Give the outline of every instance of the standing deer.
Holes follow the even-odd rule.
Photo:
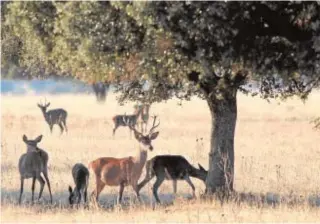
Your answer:
[[[149,119],[150,104],[144,104],[142,105],[137,105],[137,106],[141,111],[141,113],[138,119],[141,127],[141,132],[143,132],[147,130],[148,123]]]
[[[189,184],[192,189],[193,193],[193,197],[195,197],[195,188],[193,184],[190,179],[190,176],[200,179],[204,182],[206,182],[207,172],[199,163],[199,169],[192,166],[183,156],[175,155],[158,155],[147,161],[146,166],[146,175],[143,181],[138,184],[138,192],[156,175],[156,181],[153,186],[153,194],[158,204],[160,201],[157,192],[158,189],[165,179],[173,180],[173,185],[174,193],[178,192],[177,191],[177,180],[185,180]]]
[[[38,200],[41,198],[45,183],[41,175],[42,172],[47,183],[50,195],[50,200],[52,204],[52,197],[50,183],[48,176],[48,169],[47,167],[49,158],[47,152],[42,149],[38,148],[37,145],[42,139],[42,135],[38,136],[35,140],[28,140],[24,134],[23,139],[27,146],[27,152],[20,157],[18,166],[20,175],[21,183],[20,191],[19,204],[21,204],[22,192],[23,194],[24,179],[32,178],[32,204],[34,200],[35,180],[37,179],[40,184],[40,190]]]
[[[159,126],[160,122],[155,126],[156,117],[154,117],[153,125],[148,134],[144,135],[138,131],[132,126],[129,123],[128,125],[134,132],[135,137],[139,144],[139,150],[137,156],[133,156],[122,158],[105,157],[97,159],[89,163],[89,169],[91,169],[95,175],[96,183],[96,188],[92,194],[97,202],[99,195],[105,186],[105,185],[112,186],[120,186],[118,199],[118,203],[121,203],[123,193],[125,186],[131,185],[135,192],[140,202],[139,192],[137,187],[138,181],[141,175],[142,171],[147,159],[147,150],[153,151],[153,147],[151,142],[158,137],[159,132],[154,132],[155,128]]]
[[[71,205],[75,203],[77,203],[77,205],[79,205],[81,201],[81,193],[83,196],[85,204],[87,200],[87,191],[89,180],[89,171],[84,165],[80,163],[76,163],[73,167],[72,170],[72,174],[75,185],[74,191],[70,185],[68,190],[70,194],[69,197],[69,204]]]
[[[47,111],[48,106],[49,108],[50,102],[48,103],[45,102],[43,105],[41,102],[37,104],[38,106],[41,110],[45,119],[45,120],[48,124],[51,132],[52,133],[54,123],[55,124],[59,125],[61,133],[62,135],[63,131],[69,132],[68,131],[66,123],[67,113],[64,109],[58,108],[60,109],[55,109]]]
[[[136,107],[134,113],[135,114],[129,115],[117,115],[112,118],[112,119],[114,123],[113,136],[114,136],[116,131],[118,127],[123,126],[128,126],[129,128],[130,132],[130,136],[131,136],[131,132],[132,130],[129,126],[136,127],[138,123],[138,119],[142,111],[140,107]]]

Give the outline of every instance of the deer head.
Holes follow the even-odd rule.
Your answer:
[[[68,198],[70,206],[71,205],[73,205],[78,199],[79,195],[79,191],[75,190],[73,191],[71,186],[68,187],[69,194],[69,198]]]
[[[25,136],[27,135],[23,135],[23,140],[26,144],[27,146],[27,150],[28,152],[33,151],[38,151],[38,149],[37,144],[41,141],[42,137],[42,135],[38,136],[36,139],[32,140],[27,140],[29,139]]]
[[[204,182],[206,182],[206,178],[207,178],[208,171],[203,168],[200,164],[198,164],[199,168],[198,177]]]
[[[138,141],[143,149],[147,150],[148,148],[151,152],[153,150],[153,146],[152,146],[151,142],[158,137],[159,131],[155,132],[154,133],[155,128],[157,128],[160,124],[160,120],[156,126],[155,124],[157,116],[154,116],[153,124],[151,128],[148,133],[148,134],[145,135],[138,131],[137,131],[135,127],[127,121],[124,120],[124,121],[130,129],[134,131],[134,135],[135,137]]]
[[[46,112],[47,107],[49,107],[50,103],[49,101],[47,104],[46,98],[44,103],[41,102],[41,101],[37,104],[38,106],[42,111]]]

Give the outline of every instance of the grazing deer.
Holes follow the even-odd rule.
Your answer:
[[[193,197],[195,197],[195,188],[193,184],[190,179],[190,176],[200,179],[204,182],[206,182],[207,172],[199,163],[199,169],[192,166],[183,156],[175,155],[158,155],[147,161],[146,166],[146,175],[143,181],[138,184],[138,192],[156,175],[156,181],[153,186],[153,194],[157,202],[160,203],[160,201],[157,192],[158,189],[165,179],[169,180],[173,180],[173,184],[174,194],[177,190],[177,180],[185,180],[189,184],[192,189],[193,193]]]
[[[112,118],[112,119],[114,123],[113,136],[114,136],[116,131],[118,127],[123,126],[128,126],[129,128],[130,132],[130,136],[131,136],[131,132],[132,130],[129,126],[136,127],[138,123],[139,122],[137,122],[142,110],[140,109],[142,108],[139,107],[135,108],[134,114],[130,115],[117,115]]]
[[[68,190],[70,194],[69,197],[69,204],[71,205],[75,203],[77,203],[79,205],[81,201],[81,193],[83,196],[85,204],[87,200],[87,191],[89,180],[89,171],[84,165],[80,163],[76,163],[73,167],[72,170],[72,174],[75,185],[74,191],[70,185]]]
[[[48,106],[49,108],[50,102],[48,103],[45,102],[43,105],[41,102],[37,104],[38,106],[41,110],[45,119],[45,120],[48,124],[51,132],[52,133],[54,123],[55,124],[59,125],[61,133],[62,135],[63,131],[69,132],[68,131],[66,123],[67,113],[64,109],[58,108],[60,109],[55,109],[47,111]]]
[[[47,152],[37,147],[37,144],[42,140],[42,135],[38,136],[35,140],[28,140],[24,134],[23,139],[27,146],[27,152],[20,157],[19,162],[19,170],[21,182],[20,195],[19,200],[19,204],[21,204],[22,192],[23,194],[24,179],[32,178],[32,204],[34,200],[35,180],[37,179],[40,183],[40,190],[38,200],[41,198],[45,183],[41,175],[42,172],[47,183],[50,195],[50,200],[52,204],[52,197],[50,183],[48,176],[48,170],[47,165],[49,157]]]
[[[144,166],[147,159],[147,150],[153,151],[153,147],[151,142],[158,137],[159,132],[154,132],[155,128],[159,126],[160,122],[155,126],[156,117],[154,117],[153,125],[148,134],[144,135],[138,131],[132,126],[129,123],[128,125],[134,132],[135,137],[139,143],[139,148],[138,155],[134,157],[133,156],[122,158],[105,157],[97,159],[89,163],[89,168],[94,172],[96,181],[96,188],[92,194],[97,202],[99,195],[105,186],[105,185],[112,186],[120,186],[118,201],[118,203],[121,203],[123,193],[125,186],[131,185],[136,193],[136,194],[140,202],[139,193],[137,188],[137,184],[142,172]]]

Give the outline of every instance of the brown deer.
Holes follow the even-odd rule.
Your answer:
[[[41,102],[37,104],[39,108],[40,108],[47,123],[49,126],[51,134],[53,130],[53,125],[59,125],[60,129],[60,134],[64,133],[63,132],[63,131],[68,132],[68,129],[66,123],[67,115],[68,115],[67,111],[61,108],[55,109],[54,109],[47,111],[47,109],[50,105],[50,102],[47,103],[46,100],[44,104],[41,103]]]
[[[153,147],[151,142],[158,137],[159,132],[154,132],[155,128],[159,126],[160,122],[155,126],[156,118],[154,116],[153,125],[148,134],[144,135],[128,123],[128,127],[134,131],[134,135],[136,139],[139,143],[139,150],[137,156],[133,156],[122,158],[105,157],[97,159],[89,163],[88,167],[94,173],[96,181],[96,188],[93,192],[92,195],[97,202],[99,195],[105,186],[105,185],[112,186],[120,186],[119,192],[118,203],[121,203],[123,193],[125,186],[131,185],[136,193],[136,194],[140,202],[139,192],[137,187],[138,181],[141,175],[142,171],[147,159],[147,150],[153,151]]]
[[[27,152],[20,157],[18,166],[20,175],[21,183],[20,191],[19,204],[21,204],[22,192],[23,194],[24,179],[32,178],[32,204],[34,200],[35,179],[37,179],[40,183],[40,190],[38,200],[41,198],[45,183],[41,175],[42,172],[47,183],[50,195],[50,200],[52,204],[52,197],[50,183],[48,176],[48,172],[47,165],[49,157],[47,152],[42,149],[38,148],[37,145],[42,139],[42,135],[38,136],[35,140],[28,140],[24,134],[23,139],[27,146]]]

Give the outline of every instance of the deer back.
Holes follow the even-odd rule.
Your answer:
[[[89,172],[87,168],[82,164],[80,163],[78,163],[74,165],[72,169],[72,175],[74,180],[75,186],[76,184],[77,189],[79,189],[83,188],[87,186],[87,181],[89,176]]]
[[[19,169],[20,175],[26,178],[29,178],[35,176],[39,174],[43,171],[45,166],[44,161],[39,152],[29,152],[22,155],[19,160]]]

